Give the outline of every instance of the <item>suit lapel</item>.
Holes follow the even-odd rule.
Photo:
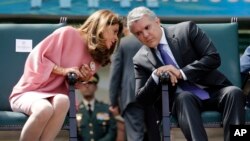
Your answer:
[[[154,49],[144,46],[143,46],[145,50],[145,53],[147,57],[151,63],[155,68],[157,68],[164,65],[158,58],[156,54]]]
[[[178,39],[176,37],[175,39],[175,34],[170,32],[172,31],[170,30],[166,30],[168,29],[164,28],[165,35],[171,51],[172,51],[172,53],[176,61],[180,68],[181,66],[182,68],[183,64],[181,57],[180,51],[181,51],[180,47],[178,43]]]

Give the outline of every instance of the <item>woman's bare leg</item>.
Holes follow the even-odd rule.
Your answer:
[[[54,113],[50,119],[45,127],[41,136],[40,141],[53,141],[61,129],[63,124],[70,105],[69,99],[67,95],[59,94],[52,98],[51,103],[54,109]]]
[[[20,139],[20,141],[38,141],[43,131],[45,126],[53,114],[53,108],[50,102],[46,99],[41,99],[39,100],[38,100],[31,105],[31,110],[29,114],[30,115],[23,128],[21,132]]]

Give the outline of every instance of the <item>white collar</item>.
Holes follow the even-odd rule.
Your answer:
[[[87,101],[87,100],[83,98],[83,102],[84,106],[88,107],[88,103],[89,104],[91,105],[91,109],[94,110],[95,99],[90,100],[92,101]]]
[[[161,39],[159,43],[160,44],[168,45],[168,43],[166,39],[165,33],[163,28],[161,27],[162,32],[162,36]]]

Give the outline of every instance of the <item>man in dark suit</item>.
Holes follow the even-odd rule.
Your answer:
[[[149,112],[153,111],[151,107],[144,108],[139,104],[135,101],[135,85],[134,70],[133,63],[132,59],[136,53],[142,45],[138,39],[129,33],[127,26],[127,21],[125,17],[123,23],[125,32],[124,33],[125,37],[122,38],[118,48],[117,49],[112,58],[110,82],[110,86],[109,88],[110,92],[111,110],[112,111],[119,108],[122,116],[124,119],[127,138],[128,141],[145,141],[148,139],[151,141],[160,140],[160,133],[156,134],[148,134],[148,138],[145,134],[144,120],[145,121],[149,131],[151,130],[157,133],[157,129],[156,118],[153,116],[156,115]],[[146,112],[144,111],[146,108]]]
[[[233,124],[234,125],[244,124],[245,120],[245,112],[244,108],[245,104],[245,98],[240,88],[233,86],[229,80],[221,73],[217,69],[220,64],[220,57],[215,47],[212,42],[200,28],[192,22],[184,22],[165,28],[161,26],[159,18],[150,10],[144,7],[138,7],[129,12],[127,18],[128,22],[128,26],[131,32],[144,44],[134,57],[133,60],[135,72],[137,100],[142,104],[147,105],[155,103],[161,96],[161,86],[159,83],[159,76],[163,73],[168,73],[170,77],[169,89],[171,113],[177,118],[180,127],[185,137],[189,141],[193,140],[202,141],[207,141],[207,135],[203,126],[201,116],[201,111],[206,110],[217,110],[222,113],[224,130],[224,137],[225,141],[229,141],[229,125]],[[187,89],[192,87],[195,89]]]

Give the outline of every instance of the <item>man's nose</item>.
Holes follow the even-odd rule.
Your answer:
[[[146,37],[150,34],[146,31],[141,32],[143,33],[143,37]]]

